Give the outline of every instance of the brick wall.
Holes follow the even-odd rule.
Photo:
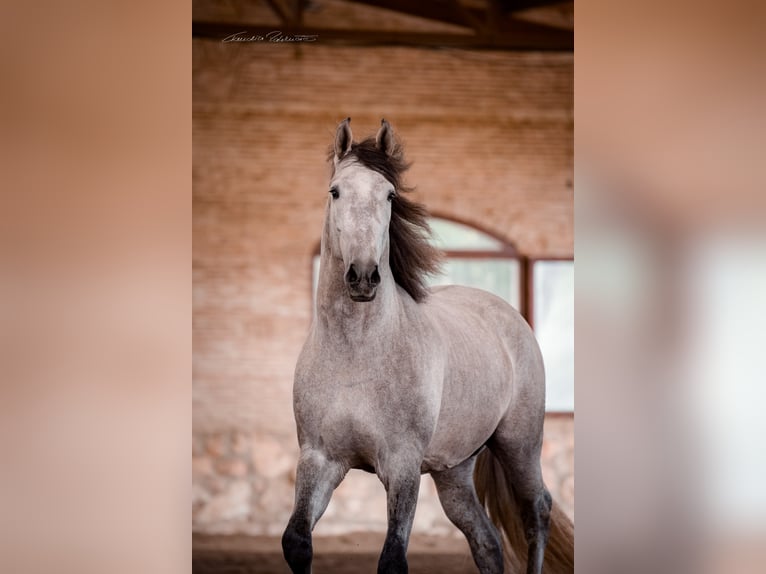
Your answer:
[[[357,49],[312,45],[226,44],[195,39],[193,47],[194,243],[194,407],[194,530],[206,532],[280,533],[291,508],[293,472],[297,449],[291,403],[292,372],[311,319],[311,259],[321,228],[328,170],[324,159],[338,121],[350,115],[356,137],[372,134],[385,116],[404,140],[408,156],[414,163],[407,180],[417,186],[417,197],[436,213],[478,223],[502,235],[531,257],[573,255],[572,179],[573,175],[572,55],[564,54],[480,53],[399,48]],[[385,528],[385,503],[376,477],[353,474],[337,493],[317,532]],[[554,495],[573,512],[572,418],[555,418],[546,422],[545,473]],[[432,482],[424,481],[415,530],[454,532],[435,503]]]

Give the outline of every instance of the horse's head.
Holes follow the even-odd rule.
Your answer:
[[[381,173],[363,164],[352,150],[353,141],[349,118],[339,124],[335,137],[333,161],[334,172],[330,182],[328,224],[331,253],[343,261],[344,279],[350,298],[357,302],[368,302],[375,298],[377,288],[381,281],[382,263],[382,257],[387,256],[389,244],[389,227],[392,211],[392,202],[396,196],[395,185]],[[391,127],[384,119],[375,139],[375,151],[385,158],[393,151],[395,144]]]

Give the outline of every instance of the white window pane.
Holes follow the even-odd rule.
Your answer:
[[[432,243],[444,251],[503,251],[505,246],[502,242],[487,234],[474,228],[448,220],[437,218],[431,218],[429,222],[432,232]]]
[[[574,296],[574,266],[572,261],[539,261],[534,263],[533,272],[534,291],[533,296],[533,317],[534,329],[544,357],[546,375],[546,411],[572,411],[574,407]]]
[[[443,274],[430,279],[430,285],[438,285],[455,284],[479,288],[488,291],[501,297],[518,309],[520,305],[520,268],[518,260],[506,258],[469,258],[451,257],[444,260]]]
[[[316,254],[313,258],[313,264],[312,287],[312,297],[315,305],[316,304],[316,300],[318,284],[320,268],[321,256]]]

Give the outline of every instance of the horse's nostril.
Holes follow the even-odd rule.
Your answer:
[[[354,284],[352,283],[357,283],[359,279],[354,266],[352,263],[346,275],[346,281],[349,283]]]
[[[370,283],[373,285],[377,285],[381,282],[381,278],[378,271],[378,266],[376,265],[370,277]]]

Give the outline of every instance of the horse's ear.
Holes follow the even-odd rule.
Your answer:
[[[394,149],[395,143],[393,130],[390,124],[385,119],[381,119],[381,126],[376,136],[376,147],[387,155],[391,155]]]
[[[340,159],[350,150],[353,140],[353,136],[350,127],[351,118],[349,117],[342,121],[338,126],[336,133],[334,147],[336,159]]]

